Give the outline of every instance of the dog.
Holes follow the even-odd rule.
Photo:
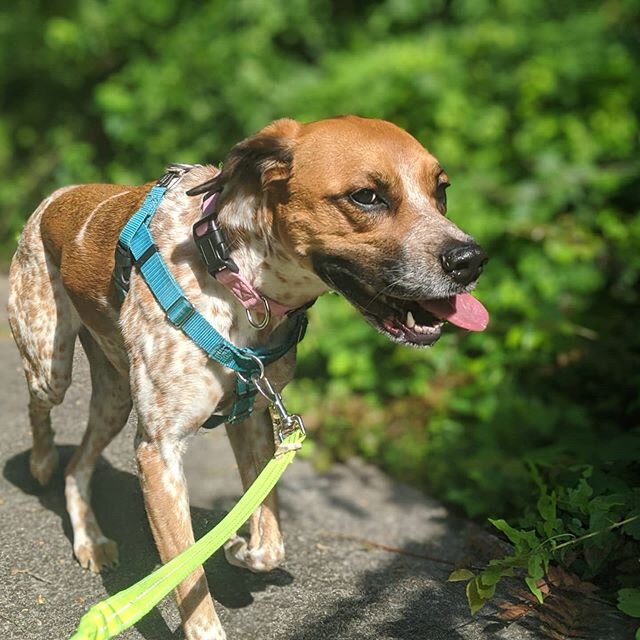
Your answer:
[[[449,179],[436,158],[408,133],[387,121],[344,116],[303,124],[291,119],[278,120],[232,148],[221,169],[196,165],[168,190],[150,224],[160,254],[196,309],[229,341],[237,346],[268,345],[288,319],[273,314],[262,328],[249,318],[231,290],[210,275],[195,246],[191,230],[202,215],[200,199],[192,194],[215,188],[219,192],[218,221],[240,272],[261,294],[291,310],[303,306],[331,289],[342,294],[374,328],[396,343],[418,347],[431,346],[440,336],[445,320],[469,330],[484,330],[489,318],[484,306],[470,295],[488,257],[478,244],[446,217]],[[29,393],[29,414],[34,443],[30,455],[30,473],[45,486],[59,462],[49,412],[62,402],[70,382],[76,336],[80,339],[90,365],[92,391],[87,429],[65,472],[65,497],[73,531],[73,552],[81,565],[97,573],[118,563],[117,545],[103,535],[90,505],[90,478],[101,452],[125,424],[133,405],[138,417],[135,451],[146,510],[161,560],[167,562],[194,542],[182,458],[187,443],[212,413],[227,408],[233,400],[235,373],[213,361],[181,331],[171,325],[136,269],[131,274],[130,289],[122,301],[112,280],[115,247],[121,230],[153,186],[94,184],[63,187],[45,199],[27,221],[10,268],[9,322],[23,362]],[[248,541],[236,535],[224,547],[231,563],[255,571],[269,571],[282,564],[284,553],[275,489],[251,517]],[[274,453],[274,437],[265,399],[259,400],[251,417],[226,429],[246,489]],[[176,587],[176,600],[188,640],[224,639],[202,567]],[[278,391],[292,378],[295,359],[295,348],[266,368],[269,379]]]

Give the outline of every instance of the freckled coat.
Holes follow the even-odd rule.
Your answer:
[[[444,216],[446,177],[437,160],[406,132],[384,121],[345,117],[304,124],[281,119],[232,148],[221,171],[205,166],[192,169],[165,195],[152,220],[151,230],[160,253],[192,303],[226,339],[240,347],[274,342],[285,320],[275,318],[260,332],[248,323],[242,305],[205,270],[191,236],[192,225],[201,215],[199,198],[185,195],[191,188],[222,188],[218,219],[242,273],[259,292],[294,309],[332,288],[341,291],[379,331],[400,343],[413,336],[417,345],[433,339],[401,323],[408,322],[407,304],[421,298],[438,299],[460,292],[461,288],[441,267],[442,248],[453,242],[464,243],[471,239]],[[111,279],[117,238],[126,221],[138,209],[152,183],[143,186],[87,185],[61,188],[44,201],[27,222],[11,266],[9,320],[23,363],[29,389],[29,416],[34,440],[29,465],[38,482],[47,483],[58,463],[50,416],[52,407],[61,402],[70,383],[75,340],[78,336],[89,360],[93,388],[87,432],[65,471],[65,497],[73,531],[73,551],[81,565],[95,571],[118,564],[117,545],[103,535],[90,505],[90,479],[97,459],[111,439],[123,428],[134,402],[138,418],[136,453],[146,510],[162,562],[168,561],[193,542],[186,483],[182,470],[182,455],[187,442],[211,413],[228,411],[235,374],[212,361],[178,329],[173,327],[134,268],[130,290],[121,306]],[[276,568],[285,557],[274,490],[251,517],[249,540],[236,535],[224,547],[230,563],[260,572]],[[259,399],[253,417],[227,430],[244,486],[248,487],[274,452],[272,427],[263,401]],[[214,609],[203,570],[199,568],[175,590],[187,640],[222,640],[225,636]],[[295,354],[291,352],[266,369],[269,379],[279,390],[292,376]],[[371,210],[351,196],[361,190],[373,192],[384,206]],[[436,340],[440,325],[429,328]]]

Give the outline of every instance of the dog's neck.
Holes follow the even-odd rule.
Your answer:
[[[219,221],[231,251],[232,257],[242,275],[259,293],[292,309],[305,305],[327,291],[328,287],[315,273],[304,267],[301,260],[289,252],[273,231],[272,226],[272,217],[255,195],[240,194],[228,199],[220,208]]]

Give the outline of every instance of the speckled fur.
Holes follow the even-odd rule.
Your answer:
[[[118,564],[117,545],[102,534],[90,505],[90,478],[99,455],[124,425],[133,404],[137,413],[136,455],[147,513],[162,562],[167,561],[194,542],[182,458],[188,440],[212,412],[230,408],[235,375],[211,360],[166,318],[142,279],[133,271],[130,290],[121,306],[111,279],[116,241],[125,222],[139,207],[152,184],[137,187],[99,184],[61,188],[42,203],[27,222],[11,266],[9,311],[10,325],[22,357],[30,396],[29,409],[33,438],[30,466],[35,479],[46,485],[58,463],[49,412],[62,401],[70,383],[74,345],[78,335],[89,360],[93,388],[86,434],[65,471],[65,494],[72,525],[74,553],[81,565],[95,572]],[[329,289],[314,271],[312,253],[345,256],[376,278],[382,264],[397,258],[413,287],[424,286],[424,271],[433,271],[438,282],[442,279],[436,248],[446,237],[465,239],[466,235],[442,216],[436,198],[440,165],[413,138],[393,125],[374,120],[344,118],[303,125],[291,120],[279,120],[232,149],[221,176],[214,167],[196,167],[166,194],[152,220],[151,231],[163,257],[194,306],[231,342],[241,347],[272,342],[283,320],[275,319],[261,332],[251,327],[238,300],[206,272],[191,237],[191,227],[200,216],[199,198],[186,196],[186,190],[216,179],[224,185],[218,216],[243,275],[262,293],[291,307],[301,306]],[[234,536],[224,548],[229,562],[256,571],[269,571],[282,562],[284,555],[275,490],[251,517],[249,540]],[[227,429],[245,488],[250,485],[274,451],[273,433],[263,399],[258,400],[253,418]],[[175,590],[187,640],[218,640],[224,637],[201,567]],[[342,196],[372,175],[382,175],[397,193],[398,207],[393,216],[373,216],[351,209]],[[296,354],[291,352],[266,369],[274,387],[281,389],[292,376]]]

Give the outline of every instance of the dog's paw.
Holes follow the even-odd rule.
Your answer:
[[[258,547],[250,548],[245,539],[235,534],[224,546],[225,557],[230,564],[256,572],[267,572],[278,568],[284,560],[285,555],[284,546],[280,541],[274,544],[264,544]]]
[[[43,453],[38,453],[32,449],[29,462],[31,474],[42,486],[48,484],[54,472],[58,466],[59,460],[58,452],[54,445]]]
[[[119,557],[117,543],[103,536],[95,540],[86,540],[78,545],[74,545],[74,554],[78,561],[82,567],[96,573],[115,568],[119,565]]]

